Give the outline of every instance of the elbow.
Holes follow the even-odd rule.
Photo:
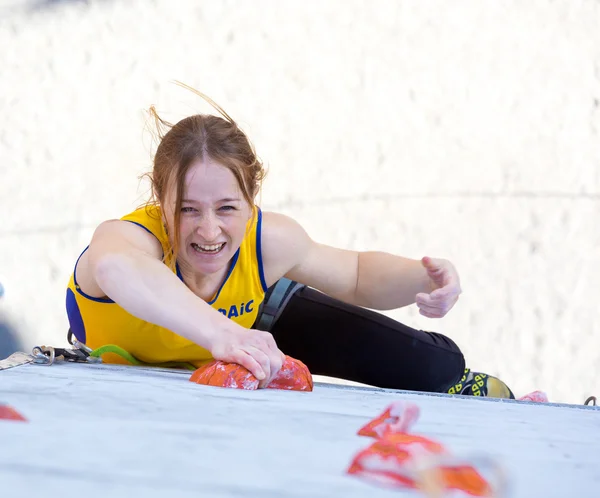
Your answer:
[[[370,307],[371,303],[367,296],[363,291],[364,283],[361,279],[361,254],[360,252],[356,254],[356,259],[355,268],[356,276],[354,286],[354,290],[352,298],[352,302],[358,306],[366,307]]]

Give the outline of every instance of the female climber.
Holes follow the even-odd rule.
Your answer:
[[[512,397],[510,391],[487,393],[488,378],[480,387],[465,365],[464,357],[455,343],[441,334],[415,330],[374,311],[399,308],[416,303],[423,317],[441,318],[453,308],[461,292],[459,277],[452,263],[442,258],[426,257],[416,260],[385,252],[357,252],[315,242],[293,218],[273,212],[263,212],[255,203],[265,171],[247,135],[224,110],[198,91],[221,115],[195,114],[171,125],[159,117],[154,107],[149,108],[160,137],[150,174],[152,197],[146,205],[116,220],[101,222],[76,263],[68,285],[66,302],[71,334],[92,349],[109,344],[118,346],[145,363],[185,362],[200,366],[213,358],[247,367],[264,388],[277,375],[286,354],[303,361],[313,374],[327,375],[382,387],[423,391],[474,394]]]

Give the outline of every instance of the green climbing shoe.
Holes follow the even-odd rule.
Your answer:
[[[473,372],[468,368],[466,368],[462,377],[458,383],[451,387],[447,393],[451,394],[491,397],[494,398],[500,398],[515,399],[514,395],[508,386],[504,382],[497,378],[483,373]]]

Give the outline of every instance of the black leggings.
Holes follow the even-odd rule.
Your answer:
[[[430,392],[445,392],[461,378],[465,367],[464,357],[457,345],[450,339],[440,334],[415,330],[386,316],[361,307],[345,304],[309,287],[304,287],[294,293],[270,329],[279,348],[285,353],[304,362],[312,373],[345,379],[379,387]]]

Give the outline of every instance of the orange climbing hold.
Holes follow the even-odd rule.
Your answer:
[[[487,497],[492,495],[492,489],[490,485],[473,466],[461,462],[450,454],[443,445],[422,436],[403,433],[389,433],[356,455],[347,471],[348,473],[394,487],[407,487],[436,493],[446,490],[460,490],[472,496]]]
[[[377,440],[371,445],[357,454],[353,460],[347,472],[362,477],[382,483],[394,486],[404,486],[416,488],[417,484],[414,466],[409,465],[416,455],[426,455],[430,457],[434,455],[441,455],[446,452],[441,445],[424,437],[405,433],[390,433],[385,437]]]
[[[259,381],[245,368],[237,364],[224,362],[215,360],[195,370],[189,380],[198,384],[239,389],[254,390],[258,388]]]
[[[420,414],[420,409],[416,404],[401,400],[393,403],[386,408],[382,414],[365,425],[358,431],[358,435],[376,438],[379,438],[391,433],[407,433],[418,419]]]
[[[303,391],[313,391],[313,381],[312,376],[307,366],[299,360],[286,356],[284,363],[278,374],[266,388],[275,389]]]
[[[28,420],[13,408],[7,405],[0,405],[0,420],[8,420],[28,422],[26,421]]]
[[[189,380],[199,384],[221,387],[254,390],[258,389],[259,382],[254,375],[244,367],[238,364],[215,360],[194,371]],[[286,355],[285,361],[276,378],[266,388],[287,390],[306,391],[312,391],[313,387],[312,376],[306,366],[300,361]]]

